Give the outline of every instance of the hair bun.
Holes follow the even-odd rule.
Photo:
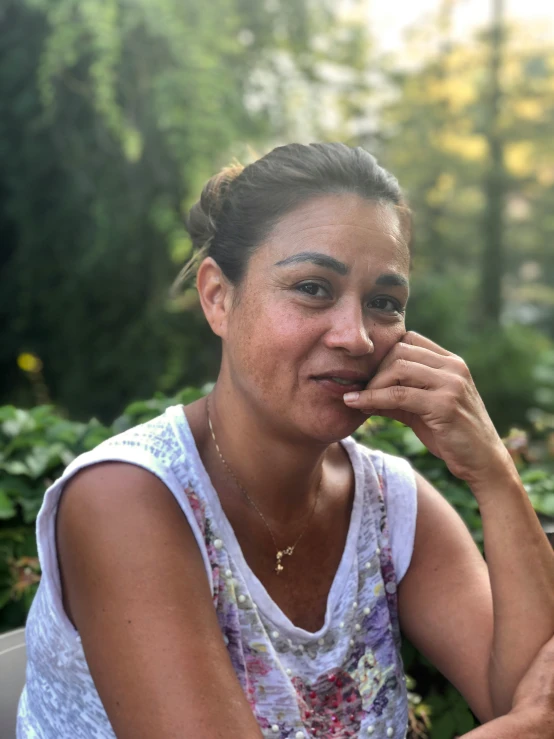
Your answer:
[[[241,174],[245,167],[238,162],[225,167],[209,179],[202,191],[200,198],[191,208],[186,219],[185,225],[191,239],[193,250],[193,254],[178,274],[170,289],[170,296],[174,298],[183,284],[194,274],[198,265],[208,253],[209,248],[217,230],[217,219],[232,182]]]
[[[237,162],[224,168],[210,179],[203,188],[200,198],[191,208],[186,221],[186,226],[192,242],[194,251],[207,250],[217,230],[217,219],[230,187],[233,182],[244,170],[244,166]]]

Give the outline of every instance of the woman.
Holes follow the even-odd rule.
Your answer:
[[[44,575],[28,620],[29,670],[20,708],[19,737],[173,737],[405,737],[407,726],[407,695],[400,652],[400,629],[459,688],[482,723],[510,712],[517,685],[538,652],[554,633],[554,557],[511,461],[488,416],[462,360],[404,326],[410,264],[410,216],[397,182],[367,152],[337,144],[280,147],[244,169],[228,169],[210,180],[189,216],[189,230],[198,254],[197,288],[206,319],[222,341],[221,371],[212,394],[184,408],[176,405],[154,420],[123,433],[75,460],[47,492],[36,528]],[[483,519],[487,566],[459,517],[434,488],[403,460],[358,446],[349,436],[372,413],[403,420],[469,486],[479,503]],[[467,737],[483,739],[493,736],[485,726]],[[494,733],[513,726],[508,716]]]

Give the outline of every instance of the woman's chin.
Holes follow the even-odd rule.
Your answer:
[[[339,411],[335,409],[325,413],[315,413],[311,416],[312,420],[308,433],[312,437],[323,443],[330,444],[341,440],[349,436],[358,428],[362,425],[367,418],[367,415],[357,410],[345,407]]]

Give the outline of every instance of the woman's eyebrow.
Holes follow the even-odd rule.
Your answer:
[[[300,252],[284,259],[276,263],[275,266],[288,266],[300,263],[310,262],[319,266],[330,269],[343,276],[349,274],[350,268],[345,264],[325,254],[317,252]],[[409,288],[409,281],[402,275],[395,273],[382,273],[376,280],[375,284],[385,286],[399,286]]]
[[[309,262],[325,268],[331,269],[341,275],[346,275],[350,272],[350,268],[345,264],[325,254],[317,252],[300,252],[280,261],[275,264],[275,266],[287,266],[300,263]]]
[[[403,276],[399,274],[395,273],[384,273],[379,276],[376,280],[376,285],[393,286],[400,286],[408,288],[409,286],[409,281]]]

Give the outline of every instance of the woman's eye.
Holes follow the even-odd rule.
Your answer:
[[[329,297],[329,291],[325,287],[318,283],[312,282],[306,282],[298,285],[296,289],[301,292],[313,297]]]
[[[404,313],[404,310],[400,304],[396,301],[389,298],[381,297],[375,299],[370,303],[370,307],[375,307],[379,310],[389,313]]]

